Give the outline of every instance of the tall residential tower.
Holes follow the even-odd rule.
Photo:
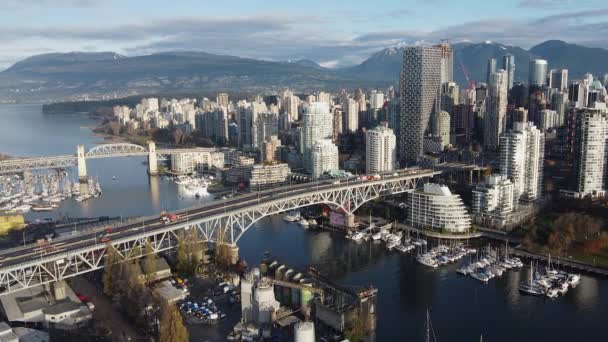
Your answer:
[[[440,106],[440,95],[442,76],[442,72],[451,69],[446,65],[452,61],[451,54],[446,52],[447,48],[442,45],[437,46],[413,46],[404,48],[400,81],[401,103],[400,131],[399,144],[399,157],[401,165],[405,166],[417,163],[418,158],[423,152],[423,141],[425,133],[429,127],[429,122],[432,114],[438,111]],[[447,78],[448,71],[443,76]],[[451,58],[444,58],[447,54]]]

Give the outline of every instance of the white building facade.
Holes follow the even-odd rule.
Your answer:
[[[587,108],[577,113],[577,121],[575,139],[576,170],[577,174],[576,185],[576,197],[582,198],[586,196],[597,197],[602,197],[606,195],[606,180],[608,168],[608,110],[604,109],[593,109]]]
[[[314,179],[318,179],[324,172],[331,171],[335,171],[339,170],[339,155],[337,146],[333,144],[330,139],[324,139],[316,142],[311,149],[311,174]]]
[[[171,168],[173,172],[183,174],[191,173],[195,171],[201,171],[207,168],[214,168],[222,169],[224,166],[224,154],[217,151],[206,151],[202,152],[191,152],[179,153],[171,155]]]
[[[302,118],[302,126],[300,132],[300,152],[303,156],[303,165],[305,170],[312,174],[313,172],[313,168],[311,156],[313,147],[317,142],[326,139],[331,139],[333,132],[333,115],[330,113],[328,104],[319,102],[312,102],[306,106]]]
[[[492,226],[501,226],[507,223],[508,217],[514,210],[514,185],[505,175],[495,174],[486,178],[485,183],[478,185],[472,192],[472,209],[473,215],[477,222],[488,223]]]
[[[448,187],[443,185],[431,183],[427,183],[422,190],[418,190],[408,194],[408,220],[409,224],[416,228],[421,228],[445,231],[451,233],[460,233],[468,231],[471,226],[471,218],[465,207],[463,202],[459,195],[451,193]]]
[[[506,114],[507,106],[508,84],[508,76],[506,70],[500,70],[489,75],[488,94],[486,98],[486,112],[484,116],[484,148],[494,151],[498,149],[499,137],[506,129]]]
[[[384,126],[378,126],[366,132],[366,173],[371,174],[390,171],[396,168],[397,160],[396,137],[392,129]]]
[[[514,204],[516,207],[520,200],[530,202],[541,198],[542,192],[543,170],[545,139],[544,134],[530,122],[524,123],[516,122],[513,129],[507,133],[503,134],[500,139],[500,174],[504,175],[510,179],[514,185]]]

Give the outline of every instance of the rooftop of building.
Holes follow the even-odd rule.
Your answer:
[[[50,337],[48,333],[41,331],[33,329],[21,327],[14,327],[13,331],[19,338],[19,342],[46,342],[50,341]]]
[[[155,259],[155,273],[157,273],[169,270],[170,272],[170,267],[167,262],[163,257],[158,257],[156,258]],[[141,261],[141,265],[142,265],[146,262],[143,258]]]
[[[439,184],[433,183],[426,183],[423,188],[422,191],[418,190],[417,192],[431,195],[444,196],[451,196],[452,194],[450,190],[447,186]]]
[[[53,305],[42,310],[44,314],[51,315],[58,315],[64,313],[80,310],[80,303],[76,303],[69,300],[62,300]]]
[[[42,286],[35,286],[35,287],[24,289],[1,296],[0,299],[6,317],[8,321],[19,321],[38,322],[44,320],[43,309],[50,307],[55,303],[53,296]],[[81,301],[68,284],[64,284],[65,288],[66,299],[79,305]]]

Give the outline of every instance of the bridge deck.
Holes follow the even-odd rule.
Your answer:
[[[416,170],[400,170],[392,174],[384,175],[381,179],[368,181],[356,180],[328,181],[281,187],[214,202],[197,207],[180,210],[173,213],[179,216],[179,220],[170,224],[162,224],[159,216],[144,218],[140,221],[131,222],[113,227],[110,232],[100,231],[86,232],[80,235],[68,237],[45,246],[32,245],[17,249],[6,251],[0,254],[0,286],[9,291],[21,288],[47,283],[102,268],[106,248],[110,243],[124,259],[136,258],[145,255],[145,244],[151,244],[155,252],[174,248],[177,243],[177,231],[194,228],[200,240],[235,243],[253,223],[265,216],[314,204],[327,203],[352,212],[366,201],[381,196],[414,190],[419,182],[440,173],[436,171],[415,169]],[[132,255],[132,251],[139,247],[139,255]],[[104,237],[112,241],[101,242]]]

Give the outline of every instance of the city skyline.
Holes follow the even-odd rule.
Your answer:
[[[608,8],[602,8],[602,3],[594,0],[576,2],[576,10],[572,10],[573,0],[529,0],[479,4],[467,0],[456,4],[441,0],[426,2],[415,0],[407,2],[385,1],[381,7],[366,2],[346,3],[323,3],[316,1],[281,3],[272,1],[261,3],[241,2],[237,7],[218,3],[201,3],[190,1],[168,4],[158,1],[131,1],[120,3],[94,0],[26,1],[9,0],[0,5],[3,26],[0,37],[7,47],[0,55],[0,68],[4,69],[19,60],[32,55],[50,52],[85,51],[113,51],[130,56],[170,50],[193,50],[270,60],[311,59],[327,67],[342,67],[358,63],[384,47],[435,41],[448,37],[454,42],[468,41],[479,42],[489,40],[528,48],[548,39],[560,39],[583,45],[605,47],[607,41],[596,37],[607,25]],[[30,18],[37,18],[32,25]]]

